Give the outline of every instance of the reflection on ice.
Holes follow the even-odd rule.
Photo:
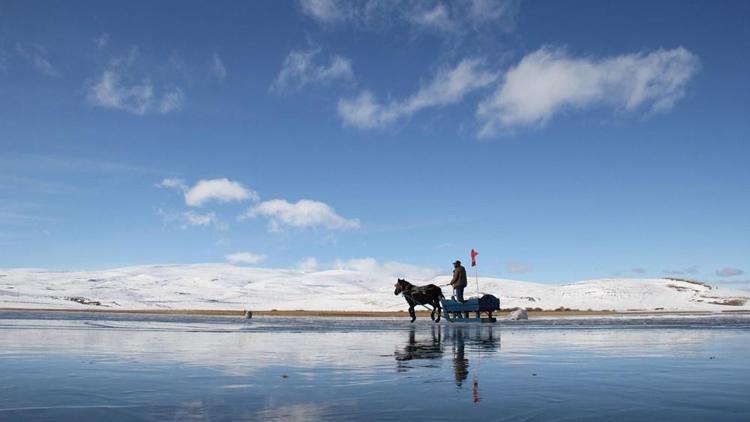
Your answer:
[[[370,369],[382,364],[381,357],[395,355],[399,371],[410,368],[414,361],[443,360],[449,354],[466,356],[467,351],[490,355],[499,353],[501,332],[503,339],[503,360],[519,361],[546,353],[569,353],[577,351],[616,356],[663,356],[700,354],[707,344],[719,342],[723,338],[746,335],[744,331],[720,329],[690,329],[674,324],[652,329],[647,326],[628,326],[612,329],[612,325],[510,325],[406,323],[403,319],[381,320],[310,319],[302,320],[259,318],[250,321],[229,318],[203,319],[194,317],[138,320],[123,318],[101,319],[3,319],[0,313],[0,355],[21,356],[40,354],[84,355],[103,361],[118,359],[146,363],[170,362],[217,368],[229,374],[251,374],[259,368],[291,365],[299,367],[340,367]],[[748,328],[742,321],[735,326]]]
[[[481,357],[481,353],[490,353],[497,352],[500,348],[500,332],[492,326],[475,324],[473,325],[433,325],[427,330],[422,330],[420,336],[416,327],[412,326],[408,333],[408,340],[403,347],[395,352],[398,372],[405,372],[413,366],[412,360],[422,360],[426,361],[444,359],[446,354],[452,363],[456,387],[461,387],[469,374],[469,354],[474,353],[477,359]],[[438,364],[424,364],[423,367],[435,366]],[[467,343],[469,351],[467,355]]]
[[[744,320],[713,322],[684,319],[619,323],[604,320],[531,322],[520,324],[434,324],[427,321],[411,324],[405,319],[371,320],[344,319],[222,318],[17,314],[0,312],[0,420],[64,419],[115,420],[197,420],[236,419],[262,420],[401,419],[423,416],[428,408],[432,419],[549,419],[551,415],[559,419],[605,419],[612,415],[628,419],[681,420],[676,416],[707,420],[727,419],[750,412],[744,392],[750,391],[750,370],[747,366],[750,328]],[[699,402],[685,397],[702,397]]]

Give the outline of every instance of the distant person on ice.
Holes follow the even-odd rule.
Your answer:
[[[454,267],[453,276],[450,284],[454,290],[454,295],[457,300],[464,303],[463,291],[467,285],[467,277],[465,268],[461,264],[460,260],[457,260],[453,263]]]

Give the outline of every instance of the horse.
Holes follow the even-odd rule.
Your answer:
[[[442,310],[440,300],[444,298],[441,288],[433,284],[422,286],[416,286],[403,279],[398,279],[395,285],[394,295],[402,294],[409,305],[409,313],[412,319],[412,324],[416,318],[416,314],[414,309],[417,304],[424,305],[431,305],[433,308],[431,314],[431,318],[435,323],[439,322]]]

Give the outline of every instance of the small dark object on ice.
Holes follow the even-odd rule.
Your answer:
[[[85,305],[90,305],[101,306],[101,302],[88,299],[89,298],[81,297],[65,297],[65,299],[79,303]]]
[[[252,312],[248,310],[245,310],[243,314],[246,319],[251,319],[253,316]]]

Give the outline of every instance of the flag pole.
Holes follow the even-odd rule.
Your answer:
[[[477,291],[477,296],[479,296],[480,292],[479,292],[478,275],[478,269],[476,265],[475,267],[475,276]]]
[[[473,248],[472,247],[470,254],[471,260],[471,264],[475,269],[475,279],[477,292],[477,296],[479,296],[480,292],[479,293],[478,274],[478,267],[476,261],[476,257],[479,253]]]

